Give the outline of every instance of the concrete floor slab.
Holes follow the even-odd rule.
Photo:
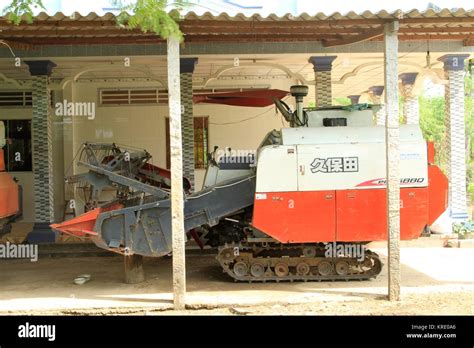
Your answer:
[[[93,309],[94,313],[118,313],[122,310],[131,311],[166,310],[172,308],[171,258],[145,259],[146,282],[133,285],[123,284],[123,262],[121,257],[105,257],[42,259],[35,263],[24,260],[0,260],[0,314],[76,313]],[[236,283],[223,273],[213,255],[189,255],[187,261],[187,304],[193,308],[207,308],[241,306],[275,306],[308,303],[362,303],[366,301],[379,301],[386,298],[387,282],[386,249],[377,249],[384,263],[384,269],[377,279],[371,281],[270,283]],[[425,295],[462,292],[474,296],[473,252],[469,249],[431,248],[406,248],[401,250],[402,274],[402,299],[419,294]],[[85,273],[93,275],[91,281],[83,285],[74,285],[73,278]],[[462,306],[468,312],[474,314],[471,302]]]

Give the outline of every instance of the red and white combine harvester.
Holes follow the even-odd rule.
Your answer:
[[[362,247],[369,242],[387,240],[387,226],[385,132],[384,127],[373,125],[373,111],[369,106],[333,107],[314,109],[302,109],[302,99],[307,93],[307,86],[293,86],[291,92],[297,101],[297,109],[294,113],[280,99],[274,102],[291,127],[272,131],[264,139],[254,156],[211,158],[202,190],[185,196],[185,229],[201,244],[218,248],[217,260],[228,275],[238,281],[269,281],[360,280],[373,278],[380,273],[382,266],[378,255]],[[105,181],[117,188],[117,198],[77,218],[52,226],[58,231],[91,238],[99,247],[120,253],[158,257],[171,253],[171,220],[169,192],[136,179],[136,175],[118,174],[97,163],[88,166],[92,186]],[[400,125],[400,181],[401,240],[417,239],[447,208],[448,180],[434,163],[434,146],[423,139],[419,125]]]
[[[6,168],[3,149],[6,143],[4,122],[0,121],[0,236],[7,234],[11,231],[11,223],[18,218],[21,217],[21,190],[19,186],[11,176],[6,172]]]

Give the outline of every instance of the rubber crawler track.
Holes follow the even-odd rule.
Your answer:
[[[263,245],[256,243],[241,243],[237,244],[229,244],[219,247],[217,258],[224,272],[237,281],[247,282],[316,281],[332,281],[367,280],[377,277],[381,272],[383,265],[378,255],[370,250],[364,249],[364,260],[348,257],[337,257],[333,258],[324,256],[324,246],[320,245],[294,244],[285,245],[285,244]],[[298,274],[296,265],[304,263],[309,267],[302,267],[306,274]],[[309,247],[316,251],[316,255],[310,255],[304,254],[304,250]],[[345,273],[336,270],[336,263],[343,263]],[[326,271],[320,273],[319,268],[325,261]],[[252,272],[251,266],[255,264],[260,264],[256,268],[260,272]],[[235,271],[237,262],[238,270],[238,275]],[[277,266],[280,271],[274,271]],[[265,253],[267,256],[258,256]],[[278,255],[272,257],[272,253]],[[328,271],[328,261],[330,266]],[[289,256],[293,254],[298,256]]]

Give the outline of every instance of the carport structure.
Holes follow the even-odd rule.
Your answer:
[[[474,11],[460,9],[453,11],[446,9],[438,12],[432,10],[388,13],[384,11],[326,15],[322,14],[278,17],[273,15],[265,18],[255,15],[250,17],[188,13],[181,18],[180,26],[185,38],[180,57],[177,42],[172,39],[167,43],[152,33],[119,28],[114,14],[81,16],[78,12],[68,17],[60,13],[50,17],[43,13],[37,16],[32,24],[10,25],[4,18],[0,19],[1,39],[14,50],[2,48],[0,52],[0,89],[32,91],[33,188],[31,194],[33,220],[36,224],[32,236],[39,239],[52,234],[47,227],[50,222],[60,220],[61,203],[66,199],[62,180],[67,166],[82,139],[79,130],[83,121],[64,122],[51,114],[50,90],[55,101],[64,99],[83,101],[74,90],[89,83],[96,89],[99,82],[118,88],[125,83],[162,89],[170,102],[171,119],[180,119],[183,138],[183,172],[195,182],[193,118],[198,107],[192,103],[193,91],[214,89],[221,90],[236,85],[242,88],[266,88],[298,83],[312,85],[310,98],[317,106],[332,105],[337,97],[384,104],[376,118],[377,123],[386,127],[389,237],[389,293],[391,299],[399,299],[399,188],[398,159],[399,93],[404,95],[404,118],[407,123],[418,123],[417,93],[426,78],[445,85],[446,103],[446,143],[449,148],[448,171],[451,187],[449,200],[452,218],[467,218],[464,107],[464,61],[469,58],[474,44]],[[169,81],[176,83],[178,58],[180,64],[179,89],[167,88]],[[177,267],[176,279],[184,280],[184,269]]]

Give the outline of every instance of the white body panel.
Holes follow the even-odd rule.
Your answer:
[[[374,188],[385,187],[384,179],[386,174],[385,149],[384,144],[368,143],[353,144],[298,145],[298,191],[334,190]],[[400,147],[400,175],[403,187],[427,187],[427,174],[426,143],[402,143]]]
[[[258,155],[257,178],[257,192],[292,192],[298,190],[297,163],[297,153],[296,146],[273,145],[262,147]],[[260,163],[264,164],[261,167]]]
[[[370,127],[321,127],[311,128],[307,127],[293,128],[284,128],[281,130],[282,134],[282,145],[300,145],[309,144],[313,145],[324,144],[344,144],[367,143],[385,143],[385,126],[372,126]],[[424,142],[420,128],[416,125],[402,125],[400,128],[400,142]]]
[[[386,171],[385,150],[385,131],[383,127],[326,127],[322,128],[291,128],[282,130],[284,146],[268,146],[261,149],[258,159],[257,176],[257,192],[311,191],[384,188]],[[400,174],[402,187],[426,187],[428,184],[426,143],[422,137],[421,131],[418,126],[400,126]],[[287,153],[289,148],[295,148],[297,157]]]
[[[374,114],[372,110],[369,109],[360,111],[351,111],[341,110],[336,109],[334,110],[315,110],[307,111],[308,117],[308,127],[323,127],[323,118],[347,118],[347,127],[372,126],[374,123],[373,118]]]

